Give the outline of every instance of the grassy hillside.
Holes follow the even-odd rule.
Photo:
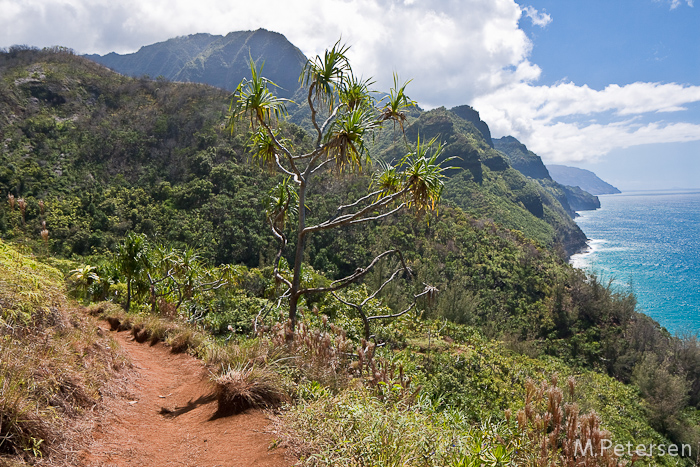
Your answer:
[[[57,464],[76,465],[78,452],[85,437],[84,428],[89,427],[94,407],[110,389],[107,384],[125,364],[111,340],[99,334],[96,323],[74,309],[65,293],[62,273],[31,258],[0,240],[0,465],[24,465],[25,461],[33,465],[38,458],[49,457]]]

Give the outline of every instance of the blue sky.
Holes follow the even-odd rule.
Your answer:
[[[690,7],[687,2],[679,3],[672,10],[670,2],[649,0],[625,1],[576,0],[570,1],[535,0],[519,4],[530,5],[552,17],[552,21],[544,28],[538,27],[527,21],[521,21],[521,27],[532,39],[534,44],[530,59],[544,70],[539,80],[543,84],[552,84],[566,78],[600,89],[611,83],[626,84],[638,81],[651,82],[673,82],[698,84],[700,77],[700,7]]]
[[[20,43],[37,46],[64,45],[82,53],[133,52],[142,46],[177,36],[203,32],[222,35],[231,31],[263,28],[280,32],[309,56],[320,53],[340,37],[352,46],[350,54],[356,73],[374,77],[379,92],[390,88],[394,71],[404,79],[412,78],[408,93],[425,108],[470,104],[478,110],[496,137],[512,134],[548,162],[572,165],[590,169],[623,190],[700,187],[700,7],[691,0],[355,0],[229,0],[35,0],[0,0],[0,48]]]
[[[520,5],[531,6],[552,19],[544,28],[522,20],[521,27],[534,43],[529,59],[543,69],[537,84],[553,85],[563,80],[587,85],[600,91],[610,84],[626,85],[637,82],[676,83],[694,85],[700,84],[700,7],[687,2],[647,1],[567,1],[533,0]],[[612,183],[629,190],[700,187],[700,143],[696,141],[648,144],[623,148],[615,148],[593,161],[578,161],[573,164],[594,171]],[[700,122],[700,104],[695,102],[683,105],[687,110],[663,114],[663,122]],[[637,115],[638,120],[647,123],[660,119],[656,113]]]

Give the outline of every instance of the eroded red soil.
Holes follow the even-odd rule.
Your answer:
[[[112,333],[132,360],[135,370],[126,383],[121,397],[105,399],[105,416],[98,422],[92,445],[82,454],[82,464],[87,467],[151,466],[156,467],[285,467],[294,465],[295,461],[285,456],[284,449],[269,449],[274,441],[269,418],[261,411],[250,411],[237,415],[219,418],[215,416],[217,406],[204,364],[190,356],[173,354],[162,344],[152,345],[135,343],[128,332]]]

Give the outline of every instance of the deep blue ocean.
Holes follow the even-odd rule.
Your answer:
[[[589,239],[589,251],[573,256],[571,261],[574,266],[594,273],[605,282],[612,280],[614,285],[624,291],[631,291],[637,296],[637,310],[650,316],[673,333],[700,333],[700,190],[686,191],[631,192],[620,194],[599,196],[601,208],[595,211],[582,211],[576,221]]]

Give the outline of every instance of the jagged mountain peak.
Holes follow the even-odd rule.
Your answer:
[[[304,54],[281,34],[263,29],[258,29],[253,31],[233,31],[224,36],[201,33],[177,37],[142,47],[136,53],[120,55],[113,52],[105,55],[86,55],[86,57],[123,74],[136,77],[146,75],[154,78],[160,76],[173,81],[198,82],[208,84],[232,91],[243,78],[250,76],[249,62],[251,58],[259,65],[264,63],[265,75],[279,86],[279,94],[283,97],[291,97],[299,87],[298,79],[302,68],[306,61]]]

